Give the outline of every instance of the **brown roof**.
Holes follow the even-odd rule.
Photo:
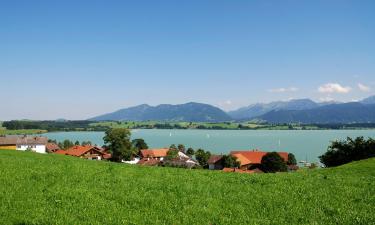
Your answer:
[[[269,152],[260,151],[256,150],[252,150],[250,151],[231,151],[231,153],[230,154],[237,157],[241,163],[241,165],[254,164],[260,164],[263,157],[263,156],[267,154]],[[286,162],[288,159],[288,153],[286,152],[278,152],[278,153]]]
[[[46,137],[32,136],[8,135],[6,136],[0,136],[0,145],[46,145],[48,142],[48,138]]]
[[[162,149],[149,149],[141,150],[141,153],[142,157],[156,157],[154,158],[162,157],[166,157],[169,150],[168,148],[164,148]]]
[[[49,152],[57,152],[55,151],[60,150],[60,148],[56,143],[47,143],[46,146],[46,150]]]
[[[90,151],[91,150],[93,150],[97,152],[98,154],[103,155],[103,154],[98,147],[94,146],[87,145],[85,146],[79,146],[77,145],[65,150],[65,154],[68,155],[77,156],[81,156]],[[60,152],[59,154],[61,154]]]
[[[222,155],[211,155],[207,162],[209,164],[214,164],[221,160],[223,157]]]
[[[161,162],[157,159],[148,158],[144,158],[140,160],[137,164],[139,165],[154,166],[158,165]]]

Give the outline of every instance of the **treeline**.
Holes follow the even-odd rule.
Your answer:
[[[11,121],[7,121],[3,122],[2,126],[9,130],[31,129],[35,129],[51,131],[102,131],[107,129],[108,128],[98,126],[94,127],[90,126],[91,121],[82,120],[78,121],[28,121],[15,120]]]

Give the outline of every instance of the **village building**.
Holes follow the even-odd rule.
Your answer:
[[[66,150],[59,150],[54,153],[59,154],[66,155],[93,160],[97,160],[108,159],[110,158],[110,154],[106,153],[102,148],[95,146],[88,145],[84,146],[80,146],[76,145]]]
[[[7,135],[5,136],[0,136],[0,149],[13,150],[17,150],[24,151],[28,150],[40,153],[46,153],[46,146],[49,140],[45,137],[34,136],[20,135]]]
[[[137,161],[138,166],[139,165],[146,165],[151,166],[162,165],[187,167],[188,169],[200,164],[194,160],[184,153],[180,151],[178,153],[176,158],[172,159],[168,159],[166,158],[168,154],[169,149],[167,148],[162,148],[160,149],[145,149],[140,151],[140,159],[136,158],[131,161],[125,163],[135,164],[132,162]]]
[[[262,159],[268,152],[256,150],[251,150],[249,151],[231,151],[230,154],[231,155],[237,158],[237,159],[240,163],[240,169],[244,170],[251,169],[259,168],[261,164]],[[288,152],[277,152],[284,161],[287,162],[288,160]]]
[[[222,170],[223,168],[223,156],[221,155],[211,155],[207,162],[209,166],[209,169],[212,170]]]
[[[46,144],[46,152],[51,153],[53,153],[61,149],[56,143],[50,142]]]

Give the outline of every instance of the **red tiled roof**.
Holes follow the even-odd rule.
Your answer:
[[[165,148],[161,149],[149,149],[141,150],[142,157],[157,157],[155,158],[162,157],[166,157],[169,150],[168,148]]]
[[[80,146],[76,145],[66,150],[65,153],[67,155],[77,156],[81,156],[89,151],[93,149],[94,150],[98,152],[99,154],[103,154],[97,147],[88,145],[86,146]]]
[[[267,154],[268,152],[253,150],[251,151],[231,151],[230,155],[236,156],[241,163],[241,165],[254,164],[260,164],[263,156]],[[286,152],[278,152],[278,153],[286,162],[288,159],[288,153]],[[246,160],[242,159],[245,158],[246,158]],[[241,155],[243,156],[238,156]]]
[[[53,153],[58,154],[65,155],[66,153],[66,151],[61,149],[56,151]]]
[[[214,164],[220,160],[221,160],[223,156],[221,155],[211,155],[207,162],[209,164]]]

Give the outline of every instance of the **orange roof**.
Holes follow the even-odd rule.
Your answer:
[[[67,155],[77,156],[81,156],[87,152],[93,149],[98,152],[98,153],[103,154],[100,150],[100,149],[95,146],[85,145],[87,146],[80,146],[76,145],[66,150],[65,153]]]
[[[231,153],[230,154],[237,157],[241,163],[241,165],[254,164],[260,164],[263,157],[263,156],[267,154],[269,152],[260,151],[256,150],[252,150],[250,151],[231,151]],[[278,152],[278,153],[286,162],[288,159],[288,153],[286,152]],[[244,157],[245,158],[248,159],[243,161],[242,161]]]
[[[65,155],[66,153],[66,151],[61,149],[54,152],[56,154],[60,154]]]
[[[166,157],[169,150],[168,148],[164,148],[162,149],[149,149],[141,150],[142,157]]]
[[[251,164],[252,162],[247,158],[241,154],[231,154],[238,159],[236,160],[240,162],[240,166]]]

